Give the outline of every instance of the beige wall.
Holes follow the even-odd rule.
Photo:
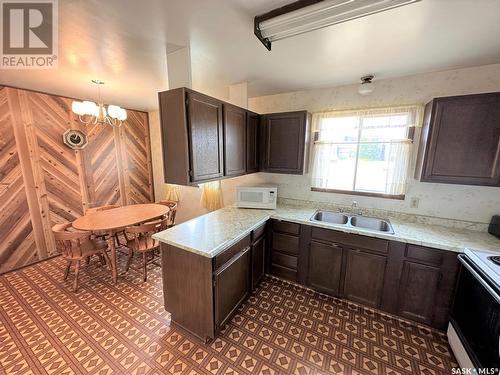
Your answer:
[[[434,97],[474,93],[500,91],[500,64],[479,67],[423,74],[399,78],[375,81],[375,90],[371,95],[364,97],[357,94],[357,85],[344,86],[335,88],[301,91],[249,99],[249,109],[261,113],[300,110],[315,112],[327,110],[409,104],[420,103],[424,104]],[[422,183],[411,179],[405,201],[326,193],[310,192],[310,176],[290,176],[274,174],[264,174],[265,181],[278,184],[279,188],[278,196],[290,198],[328,202],[332,201],[341,204],[349,204],[355,199],[361,207],[386,209],[432,216],[487,223],[492,215],[500,213],[500,188],[492,187],[479,187],[455,185]],[[419,208],[410,208],[410,200],[414,197],[420,199]]]
[[[163,167],[160,124],[158,111],[149,112],[153,173],[154,177],[155,199],[157,201],[165,198],[165,184],[163,178]],[[208,212],[200,203],[201,197],[201,188],[194,187],[180,186],[180,201],[178,205],[177,222],[180,223]],[[227,205],[233,204],[235,200],[235,187],[239,185],[256,184],[263,182],[263,174],[259,173],[228,179],[221,181],[224,204]]]

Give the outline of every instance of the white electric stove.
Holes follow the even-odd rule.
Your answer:
[[[491,252],[482,250],[466,249],[464,253],[478,268],[482,271],[500,288],[500,253]]]
[[[456,293],[450,315],[450,324],[447,332],[450,345],[461,367],[477,371],[471,373],[500,374],[500,253],[473,249],[466,249],[464,254],[460,254],[458,258],[462,266],[459,275]]]

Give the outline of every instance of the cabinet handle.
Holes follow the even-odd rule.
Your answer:
[[[335,248],[341,248],[341,246],[335,243],[331,243],[330,245]]]

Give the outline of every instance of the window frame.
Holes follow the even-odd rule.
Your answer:
[[[358,109],[322,112],[336,114],[331,117],[340,117],[339,113],[345,113],[345,118],[357,112],[360,113],[365,112],[367,113],[359,116],[366,116],[371,110],[372,112],[389,110],[397,113],[397,109],[401,109],[401,113],[413,111],[414,119],[413,124],[407,126],[407,141],[411,143],[409,158],[409,162],[406,181],[410,180],[414,150],[416,128],[421,126],[421,106],[417,104],[412,105],[394,106]],[[406,196],[406,192],[402,194],[391,194],[376,192],[352,190],[348,190],[329,188],[316,187],[312,186],[312,181],[310,180],[311,186],[309,191],[318,192],[361,196],[400,200],[404,200]],[[392,142],[362,142],[358,135],[358,141],[351,144],[357,144],[356,164],[354,172],[353,186],[355,186],[357,170],[357,166],[359,161],[359,146],[363,144],[373,143],[386,144]],[[312,128],[311,149],[313,153],[317,152],[315,148],[318,141],[320,131]],[[311,158],[311,163],[310,170],[314,171],[314,158]],[[361,126],[359,132],[360,136],[362,132]],[[330,142],[334,144],[339,142]]]

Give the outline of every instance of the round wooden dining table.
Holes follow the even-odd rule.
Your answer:
[[[156,219],[161,217],[169,212],[169,207],[163,205],[151,203],[152,204],[139,204],[123,206],[107,210],[100,211],[87,214],[75,220],[71,225],[78,230],[96,232],[105,232],[109,233],[109,245],[111,253],[111,270],[114,284],[116,283],[118,274],[117,267],[117,258],[114,234],[123,230],[127,227]]]

